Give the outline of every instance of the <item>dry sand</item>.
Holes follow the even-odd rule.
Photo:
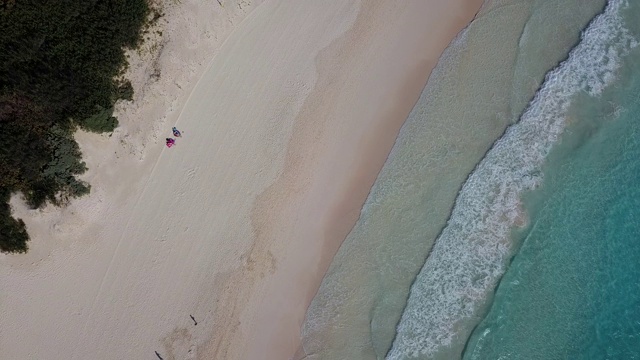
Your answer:
[[[25,210],[16,196],[12,201],[17,216],[24,218],[33,238],[28,255],[0,256],[0,344],[3,359],[153,359],[156,350],[166,359],[284,359],[305,356],[297,338],[304,313],[338,247],[351,228],[403,122],[418,97],[440,53],[460,29],[469,22],[481,4],[481,0],[343,1],[291,1],[277,0],[203,3],[164,4],[166,17],[140,56],[132,54],[130,74],[137,92],[133,104],[121,104],[117,112],[123,125],[112,135],[78,134],[90,170],[85,177],[93,186],[91,196],[77,200],[64,209]],[[185,133],[173,149],[163,148],[163,140],[174,124]]]

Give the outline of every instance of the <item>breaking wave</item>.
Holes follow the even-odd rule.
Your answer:
[[[582,34],[580,43],[570,52],[568,58],[555,69],[548,73],[542,86],[517,124],[510,126],[471,174],[460,191],[450,218],[414,283],[405,309],[397,329],[397,334],[387,358],[391,360],[421,357],[434,357],[441,349],[459,346],[461,351],[483,307],[504,271],[512,249],[511,231],[523,218],[520,202],[523,192],[536,188],[542,182],[542,166],[553,145],[559,138],[566,126],[566,118],[573,96],[583,92],[595,97],[614,81],[623,56],[639,44],[625,27],[621,12],[628,4],[622,0],[611,0],[604,11],[596,17]]]

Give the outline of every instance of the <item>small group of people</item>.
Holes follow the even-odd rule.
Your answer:
[[[175,138],[166,138],[166,145],[169,149],[170,148],[174,145],[175,145]],[[173,127],[172,130],[174,137],[179,138],[177,137],[181,137],[181,132],[175,127]]]

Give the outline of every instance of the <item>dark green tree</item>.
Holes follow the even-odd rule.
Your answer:
[[[77,179],[86,169],[73,134],[78,127],[95,132],[111,131],[119,124],[112,115],[114,103],[119,99],[132,99],[131,83],[114,80],[126,65],[124,49],[137,47],[141,37],[141,31],[150,11],[146,0],[85,0],[81,1],[13,0],[0,0],[0,133],[3,141],[0,152],[0,250],[12,252],[26,251],[28,236],[23,221],[12,218],[8,202],[12,193],[21,192],[30,207],[37,208],[48,202],[59,205],[71,197],[83,195],[89,191],[89,185]]]

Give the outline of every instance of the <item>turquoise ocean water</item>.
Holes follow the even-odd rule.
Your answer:
[[[473,325],[485,312],[497,283],[505,272],[510,258],[517,249],[512,233],[514,227],[525,225],[527,216],[522,200],[524,194],[541,186],[544,181],[543,167],[552,148],[556,146],[573,120],[579,127],[580,117],[571,117],[577,98],[589,102],[601,100],[605,90],[614,86],[621,72],[624,60],[637,45],[634,35],[627,26],[630,9],[625,1],[611,0],[603,13],[595,18],[584,32],[579,43],[564,62],[547,74],[543,84],[517,123],[509,127],[473,171],[461,189],[450,217],[413,285],[388,359],[418,358],[449,358],[460,355],[448,351],[467,338]],[[523,299],[521,306],[528,307],[529,300]],[[567,219],[560,219],[561,224],[569,223]],[[558,232],[566,234],[566,230],[558,228]],[[472,343],[469,351],[476,352]]]
[[[308,311],[302,330],[306,359],[593,359],[633,359],[640,323],[637,279],[640,275],[632,242],[638,235],[638,161],[639,73],[640,3],[613,0],[579,0],[488,0],[477,18],[446,51],[404,127],[361,212],[360,219],[341,247]]]
[[[464,359],[640,359],[640,52],[634,50],[624,61],[624,66],[617,74],[617,79],[599,96],[580,96],[573,102],[570,116],[572,123],[552,152],[544,168],[545,179],[541,188],[525,197],[527,210],[531,217],[530,225],[515,236],[523,242],[498,288],[490,312],[476,329],[467,346]],[[625,11],[627,22],[640,20],[640,9],[636,6]]]

